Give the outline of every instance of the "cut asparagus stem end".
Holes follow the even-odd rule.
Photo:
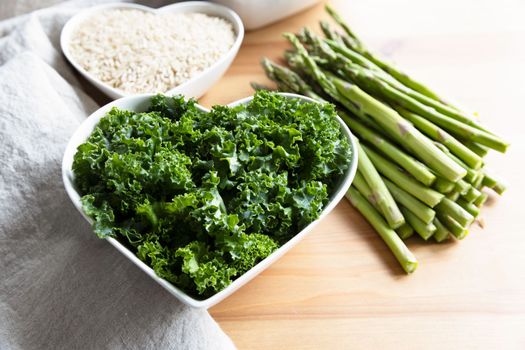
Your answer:
[[[450,235],[450,233],[448,229],[443,225],[439,219],[435,218],[433,222],[436,227],[436,231],[433,236],[435,240],[439,243],[445,241]]]
[[[397,229],[395,230],[401,239],[405,240],[412,236],[414,234],[414,230],[409,224],[405,223]]]
[[[414,272],[416,270],[418,263],[415,257],[406,246],[402,239],[397,235],[395,231],[390,228],[378,212],[373,207],[354,187],[350,187],[346,195],[354,207],[356,207],[367,220],[371,224],[381,237],[393,253],[405,272],[410,273]]]

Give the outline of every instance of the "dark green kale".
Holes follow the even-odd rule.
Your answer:
[[[148,112],[142,113],[113,109],[102,119],[86,142],[78,147],[73,166],[76,186],[81,194],[84,211],[94,220],[94,230],[99,237],[114,237],[131,249],[161,277],[195,296],[207,297],[225,288],[236,278],[250,269],[318,217],[341,176],[349,166],[351,151],[348,141],[343,137],[332,105],[311,103],[286,98],[270,92],[259,91],[248,105],[235,107],[215,106],[209,114],[198,110],[193,100],[158,95],[153,98]]]

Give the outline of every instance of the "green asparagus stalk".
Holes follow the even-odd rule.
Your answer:
[[[486,147],[475,142],[466,140],[467,141],[463,140],[462,141],[465,145],[467,147],[477,154],[481,157],[485,157],[488,153],[489,149]]]
[[[325,34],[326,40],[305,29],[297,35],[285,34],[295,49],[284,54],[291,69],[264,59],[262,64],[269,78],[277,84],[279,90],[298,93],[322,102],[336,103],[340,116],[362,143],[358,147],[360,156],[357,174],[346,196],[378,232],[407,272],[415,271],[417,262],[402,241],[416,232],[425,239],[432,237],[440,243],[452,235],[460,240],[468,234],[468,227],[479,214],[481,205],[487,200],[488,194],[479,191],[483,187],[488,187],[501,194],[506,186],[484,172],[484,158],[490,148],[504,152],[508,144],[500,138],[484,128],[468,114],[442,100],[428,88],[371,54],[336,13],[332,10],[331,16],[343,27],[344,34],[334,30],[325,22],[321,22],[321,28]],[[264,86],[253,85],[258,89],[268,89]]]
[[[428,240],[432,236],[436,230],[436,226],[432,222],[428,223],[425,223],[422,221],[410,211],[403,207],[400,208],[409,225],[413,227],[413,228],[424,240]]]
[[[454,190],[459,191],[457,192],[461,195],[465,195],[470,189],[471,185],[462,179],[457,182],[456,183],[456,187],[455,185]]]
[[[349,49],[341,45],[337,42],[329,39],[325,39],[324,42],[335,52],[347,58],[351,62],[357,65],[362,67],[373,71],[380,75],[383,79],[389,80],[390,76],[384,72],[376,65],[358,52]]]
[[[378,212],[379,210],[376,202],[371,190],[366,182],[360,173],[356,172],[352,185],[357,189],[364,198],[368,199],[368,201]],[[405,223],[394,230],[402,240],[406,239],[413,235],[414,230],[411,226]]]
[[[479,216],[480,212],[480,208],[478,207],[473,203],[469,203],[465,200],[461,198],[457,200],[457,204],[461,206],[462,208],[468,212],[475,218]]]
[[[453,201],[455,201],[460,197],[460,193],[458,191],[454,190],[449,193],[447,193],[445,197]]]
[[[347,109],[360,118],[366,120],[367,118],[363,111],[357,107],[359,106],[340,95],[335,86],[318,67],[315,61],[308,53],[294,34],[290,33],[286,33],[282,35],[288,39],[297,51],[298,55],[292,57],[295,57],[294,64],[296,69],[300,69],[309,74],[311,78],[317,82],[323,91],[333,99],[344,106]],[[287,61],[290,63],[293,61]]]
[[[488,194],[484,192],[481,192],[480,196],[476,197],[472,203],[479,208],[480,207],[485,203],[488,198]]]
[[[415,231],[414,230],[409,224],[405,223],[402,225],[397,229],[395,231],[401,239],[405,240],[412,236],[413,235]]]
[[[451,135],[441,128],[437,126],[428,120],[403,108],[395,108],[401,116],[412,122],[418,129],[432,139],[442,144],[468,166],[474,169],[480,169],[483,164],[483,159]]]
[[[295,72],[285,67],[275,63],[266,58],[262,58],[261,63],[268,77],[278,83],[281,89],[282,90],[302,94],[323,103],[328,102],[319,95]]]
[[[455,189],[460,195],[464,195],[467,194],[470,189],[470,187],[472,186],[462,179],[457,182],[456,182],[454,190]]]
[[[334,55],[324,46],[318,40],[312,39],[311,41],[323,54],[331,56],[330,61],[334,62],[350,76],[353,81],[370,93],[373,93],[387,99],[392,103],[398,104],[412,111],[417,113],[436,124],[461,136],[467,139],[479,142],[504,153],[508,145],[502,139],[491,133],[486,131],[469,118],[466,117],[462,120],[455,119],[449,115],[443,114],[431,107],[422,103],[403,91],[407,89],[398,88],[387,79],[381,76],[376,76],[377,72],[374,72],[374,66],[367,63],[365,59],[356,57],[356,53],[350,54],[345,48],[341,48],[340,45],[329,40],[325,40],[329,47],[334,51],[341,54],[349,60],[350,62],[338,58],[334,59]],[[365,70],[357,68],[351,62],[354,62],[373,71],[367,73]],[[468,124],[462,121],[467,120]],[[468,154],[472,157],[476,155]],[[461,152],[465,153],[464,148]]]
[[[436,191],[421,184],[415,180],[410,178],[396,167],[397,166],[374,151],[364,145],[362,145],[368,156],[377,170],[392,182],[402,189],[429,206],[431,208],[437,205],[444,197],[444,195]]]
[[[340,45],[345,45],[349,50],[353,51],[357,54],[361,54],[362,58],[360,57],[359,62],[363,61],[367,58],[370,62],[361,66],[374,69],[374,74],[377,74],[378,78],[382,79],[393,87],[422,103],[433,108],[440,113],[467,124],[480,130],[487,131],[487,130],[470,117],[456,108],[443,103],[441,99],[425,86],[413,80],[405,74],[399,71],[394,67],[381,61],[365,49],[363,45],[355,38],[348,40],[348,38],[342,37],[330,28],[327,22],[321,21],[321,27],[323,32],[328,39],[334,41],[331,46]],[[378,68],[395,79],[385,79],[385,74],[379,74]],[[342,19],[338,18],[338,23],[348,28]],[[349,58],[355,59],[355,54],[346,53]],[[338,17],[332,9],[329,13]],[[406,85],[402,84],[405,80]],[[413,86],[415,90],[409,87]],[[426,92],[425,94],[418,91]],[[344,50],[339,51],[344,53]],[[427,96],[428,94],[433,97]]]
[[[466,171],[450,159],[427,138],[391,108],[373,98],[360,89],[357,85],[351,84],[335,77],[334,84],[339,92],[349,100],[357,104],[362,111],[367,115],[371,117],[389,133],[398,135],[398,139],[432,169],[441,175],[452,181],[456,181],[466,175]]]
[[[348,48],[359,52],[373,62],[377,66],[395,78],[404,85],[430,98],[444,103],[443,99],[441,98],[434,92],[423,84],[413,79],[409,76],[396,68],[391,64],[389,64],[379,59],[368,51],[342,18],[338,15],[336,11],[328,5],[324,6],[328,13],[334,20],[343,29],[347,36],[345,41]]]
[[[373,192],[363,176],[359,171],[357,171],[354,177],[352,184],[361,194],[377,211],[381,213],[381,211],[379,207],[377,202],[376,197],[373,193]]]
[[[462,226],[456,221],[448,215],[439,212],[438,211],[437,216],[439,220],[452,234],[455,238],[460,240],[464,238],[465,238],[468,233],[468,229]]]
[[[434,183],[433,188],[439,192],[445,194],[450,193],[455,187],[456,183],[448,180],[441,177],[438,177]]]
[[[354,79],[359,80],[359,84],[362,88],[366,83],[368,93],[372,92],[383,97],[391,103],[398,104],[406,109],[415,113],[448,131],[458,136],[468,140],[477,142],[491,148],[504,153],[509,145],[496,135],[475,128],[469,125],[438,112],[434,109],[423,104],[402,92],[394,88],[387,83],[378,79],[374,79],[373,75],[369,74],[365,76],[355,71],[349,71],[347,73],[354,74]]]
[[[481,196],[481,192],[474,187],[472,185],[469,190],[466,194],[461,196],[463,198],[468,202],[470,203],[474,201],[480,196]]]
[[[478,172],[478,175],[480,176],[476,177],[473,181],[471,181],[472,188],[473,187],[477,189],[480,190],[484,187],[482,183],[485,176],[482,172]]]
[[[466,171],[452,161],[429,140],[395,111],[367,94],[357,86],[336,78],[329,80],[317,65],[296,37],[290,33],[284,35],[294,46],[303,59],[306,70],[316,79],[326,93],[342,103],[354,113],[362,116],[367,114],[371,117],[391,134],[396,134],[403,144],[408,147],[422,160],[432,169],[453,181],[456,181],[466,175]]]
[[[435,208],[436,212],[441,214],[450,216],[453,219],[459,224],[464,227],[468,227],[474,221],[474,217],[467,211],[465,210],[459,205],[455,202],[445,197]]]
[[[345,45],[345,44],[340,34],[336,32],[331,29],[329,24],[325,21],[320,21],[320,26],[322,31],[326,38],[333,41],[338,43],[340,45]]]
[[[479,178],[483,176],[481,172],[473,169],[466,164],[449,151],[449,149],[442,144],[436,141],[435,145],[439,148],[453,160],[459,165],[464,168],[467,172],[466,176],[462,179],[472,184],[474,184]]]
[[[325,7],[326,12],[331,16],[338,25],[340,25],[346,34],[348,36],[356,41],[360,46],[362,45],[359,39],[358,38],[352,31],[346,23],[332,7],[327,4]]]
[[[478,129],[442,114],[438,112],[434,109],[424,105],[408,96],[401,93],[395,92],[395,89],[388,88],[383,85],[384,89],[382,90],[391,102],[398,103],[404,107],[422,116],[441,127],[463,138],[476,142],[501,152],[505,152],[508,146],[508,144],[496,135]]]
[[[400,188],[396,185],[387,179],[383,179],[388,189],[392,195],[394,197],[395,201],[410,211],[422,221],[426,224],[431,223],[435,216],[435,211],[417,199],[407,192]]]
[[[391,229],[381,216],[365,198],[353,187],[351,187],[346,194],[346,196],[352,204],[367,220],[371,224],[381,237],[393,253],[405,272],[410,273],[414,272],[416,270],[418,263],[416,258],[408,249],[404,243],[394,230]]]
[[[398,146],[394,145],[377,132],[360,122],[345,115],[341,114],[341,117],[346,123],[352,131],[355,134],[362,140],[366,141],[373,145],[392,160],[415,178],[424,184],[430,186],[435,181],[436,177],[426,166],[411,156],[400,150]]]
[[[370,195],[367,196],[369,201],[375,204],[383,215],[390,227],[394,229],[399,227],[404,223],[404,219],[390,192],[388,190],[376,169],[368,157],[365,151],[358,142],[357,144],[359,159],[358,171],[363,177],[370,189]]]
[[[386,82],[407,95],[421,103],[434,109],[438,112],[475,128],[490,133],[486,128],[482,126],[471,117],[462,112],[457,109],[428,97],[420,93],[400,84],[393,83],[389,80],[384,80]]]
[[[503,193],[506,189],[506,185],[492,176],[488,174],[485,173],[482,182],[483,185],[490,188],[500,195],[504,194]]]
[[[439,219],[435,218],[433,222],[436,228],[436,230],[433,236],[435,240],[439,243],[442,242],[448,238],[450,234],[449,230],[443,225]]]
[[[274,90],[274,89],[263,84],[262,84],[255,82],[250,82],[250,86],[251,86],[253,90],[257,91],[262,90],[269,91]]]

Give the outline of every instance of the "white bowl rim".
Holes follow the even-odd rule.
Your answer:
[[[225,62],[231,54],[238,51],[244,38],[244,26],[242,21],[237,13],[231,9],[223,5],[202,1],[187,1],[164,6],[159,8],[154,8],[134,3],[116,2],[93,6],[82,10],[70,18],[62,28],[60,36],[60,44],[62,52],[71,65],[83,75],[88,77],[97,83],[105,87],[113,94],[117,96],[124,97],[136,95],[142,95],[127,93],[120,89],[114,87],[107,83],[102,81],[97,77],[83,68],[72,56],[69,49],[69,41],[75,28],[85,19],[97,12],[105,9],[114,8],[124,8],[135,9],[155,13],[168,12],[174,8],[181,9],[196,9],[190,12],[199,12],[203,10],[210,10],[216,16],[223,18],[232,24],[234,28],[236,37],[234,42],[227,52],[211,65],[192,78],[161,94],[168,95],[174,95],[179,93],[178,91],[183,89],[202,76],[214,70]]]
[[[341,118],[336,116],[338,122],[344,135],[348,138],[352,151],[349,167],[341,178],[341,183],[331,196],[329,201],[317,219],[309,224],[271,254],[232,282],[226,288],[206,299],[196,299],[164,279],[156,275],[152,268],[145,263],[116,239],[111,237],[105,239],[131,261],[179,300],[188,305],[195,308],[208,308],[218,303],[237,290],[272,264],[287,252],[301,240],[329,213],[333,210],[343,197],[350,186],[357,170],[358,154],[357,141]],[[80,196],[74,186],[73,173],[71,168],[73,161],[73,157],[77,150],[77,147],[87,139],[100,119],[112,108],[129,101],[139,101],[146,104],[155,94],[140,94],[121,98],[104,105],[84,120],[71,137],[66,147],[62,162],[62,177],[65,189],[74,205],[86,220],[92,225],[92,219],[85,214],[80,203]],[[310,102],[318,102],[306,96],[290,93],[278,93],[288,98],[295,98]],[[253,95],[230,103],[230,107],[248,103],[252,100]],[[197,103],[196,105],[200,110],[210,111]]]

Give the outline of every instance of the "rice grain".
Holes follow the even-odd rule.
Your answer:
[[[165,92],[185,82],[212,65],[228,52],[235,40],[235,36],[232,24],[224,19],[199,13],[161,13],[157,14],[145,11],[130,9],[106,9],[88,18],[77,27],[69,44],[69,49],[73,59],[87,71],[102,81],[126,93]]]

